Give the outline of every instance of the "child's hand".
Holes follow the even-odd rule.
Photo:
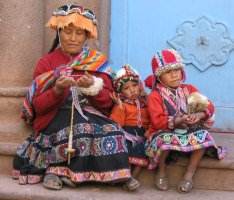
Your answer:
[[[177,127],[184,128],[188,128],[187,123],[188,115],[178,115],[180,116],[176,116],[174,120],[174,126]]]
[[[121,109],[122,107],[123,109],[122,102],[119,96],[115,94],[117,93],[113,92],[114,93],[110,94],[110,96],[114,103],[119,105]]]
[[[195,113],[188,115],[188,116],[186,120],[186,123],[189,125],[193,125],[199,122],[203,119],[205,118],[205,113],[203,112],[197,112],[199,113]]]

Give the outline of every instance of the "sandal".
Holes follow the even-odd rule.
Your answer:
[[[56,175],[52,174],[49,174],[45,175],[43,182],[43,186],[48,189],[57,190],[61,190],[63,185],[63,183],[60,178]]]
[[[67,177],[63,176],[64,177],[61,177],[62,182],[66,185],[70,187],[75,188],[76,186],[76,185],[72,180]]]
[[[187,193],[191,191],[193,187],[193,182],[189,180],[182,180],[179,184],[177,188],[178,192],[183,193]]]
[[[169,182],[167,177],[159,177],[159,176],[155,178],[155,185],[159,190],[163,191],[167,191],[169,188]]]
[[[132,177],[123,185],[123,187],[124,189],[129,191],[133,191],[137,190],[140,186],[140,185],[139,181]]]

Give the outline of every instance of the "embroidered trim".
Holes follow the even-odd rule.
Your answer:
[[[143,158],[131,157],[129,157],[129,163],[134,165],[142,167],[146,167],[149,163],[147,159]]]
[[[182,69],[183,71],[184,66],[180,63],[177,63],[173,64],[167,64],[156,71],[155,70],[155,75],[158,77],[160,77],[160,75],[170,70],[178,69]]]
[[[69,168],[65,167],[51,167],[47,170],[46,174],[51,173],[55,174],[59,176],[64,176],[69,177],[72,181],[77,183],[82,182],[94,181],[99,182],[108,182],[123,179],[127,179],[131,177],[131,174],[129,169],[122,169],[114,171],[102,172],[96,172],[92,171],[88,172],[76,173],[70,170]]]

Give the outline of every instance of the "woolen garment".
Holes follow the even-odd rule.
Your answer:
[[[56,94],[53,88],[49,88],[49,89],[33,98],[33,105],[35,109],[36,117],[33,123],[33,127],[36,132],[38,132],[47,126],[54,117],[58,111],[58,108],[63,104],[69,93],[69,89],[65,90],[63,94],[59,95]],[[109,112],[112,105],[112,101],[109,94],[113,92],[112,81],[108,75],[104,73],[94,72],[89,73],[92,74],[103,79],[104,83],[104,86],[97,96],[89,96],[87,97],[90,103],[102,112],[106,113]],[[53,70],[59,66],[64,65],[71,61],[74,57],[68,55],[63,53],[62,49],[56,49],[55,51],[46,55],[40,59],[36,66],[34,73],[34,78],[35,78],[43,73]],[[75,74],[83,74],[85,71],[76,71]]]

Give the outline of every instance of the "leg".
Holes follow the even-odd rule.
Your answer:
[[[170,151],[163,151],[160,157],[158,173],[155,180],[155,184],[158,189],[161,190],[165,191],[168,190],[169,186],[168,181],[166,170],[166,164],[165,162],[168,155]]]
[[[185,174],[184,175],[183,180],[179,183],[178,188],[177,188],[179,192],[183,192],[186,193],[190,192],[193,186],[193,177],[196,171],[198,165],[203,156],[205,151],[204,149],[200,149],[193,152],[190,158],[188,166]]]
[[[132,176],[135,178],[139,178],[138,177],[140,173],[142,168],[139,166],[135,166],[132,172]]]
[[[133,172],[131,178],[129,178],[129,180],[123,185],[123,189],[130,191],[134,191],[138,189],[140,186],[140,184],[138,180],[134,178],[136,177],[133,175]],[[134,166],[131,165],[131,170]],[[134,168],[133,171],[134,172],[136,168]]]
[[[203,156],[205,151],[204,149],[199,149],[201,150],[197,150],[193,152],[190,158],[188,166],[186,172],[184,176],[184,179],[187,180],[192,181],[194,175],[196,171],[198,165]]]
[[[159,177],[166,177],[166,162],[165,164],[166,158],[167,158],[170,151],[163,151],[160,157],[159,166]]]

